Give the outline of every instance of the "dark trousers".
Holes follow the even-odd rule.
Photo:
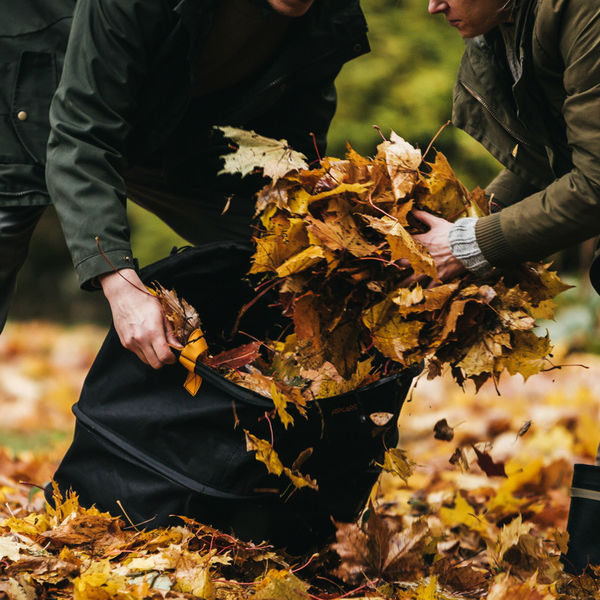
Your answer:
[[[0,206],[0,333],[3,329],[7,318],[9,306],[14,292],[17,275],[26,258],[32,234],[46,206]]]

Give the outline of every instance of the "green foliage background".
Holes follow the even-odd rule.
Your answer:
[[[450,119],[453,83],[463,47],[463,41],[455,30],[450,28],[443,17],[432,17],[427,12],[427,0],[363,0],[362,4],[369,24],[372,52],[345,66],[338,80],[339,107],[330,132],[329,155],[343,156],[347,140],[363,154],[372,154],[382,138],[372,125],[378,125],[387,137],[392,129],[410,142],[425,149],[438,130]],[[28,261],[20,276],[18,293],[11,312],[13,318],[47,317],[65,320],[94,319],[103,321],[109,318],[101,295],[80,292],[55,216],[50,209],[36,232]],[[498,165],[479,145],[465,134],[450,126],[443,131],[435,143],[436,148],[445,153],[467,186],[485,185],[497,171]],[[154,216],[135,206],[130,206],[133,249],[141,264],[146,264],[167,255],[173,246],[185,243]]]

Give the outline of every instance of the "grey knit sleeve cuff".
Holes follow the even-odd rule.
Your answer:
[[[462,218],[455,222],[449,232],[449,241],[452,253],[463,265],[468,270],[478,276],[486,276],[491,270],[491,266],[484,256],[477,242],[475,231],[475,226],[478,218]]]

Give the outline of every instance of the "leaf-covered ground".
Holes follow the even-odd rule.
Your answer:
[[[43,323],[11,324],[0,338],[0,444],[12,447],[0,449],[0,598],[22,599],[47,598],[107,599],[168,598],[279,599],[363,597],[426,600],[469,598],[544,600],[553,598],[580,599],[600,597],[592,578],[572,578],[564,574],[557,558],[566,541],[564,533],[568,508],[568,493],[573,461],[592,463],[600,436],[600,358],[593,356],[564,356],[555,351],[554,364],[572,365],[537,375],[524,384],[520,377],[502,378],[499,397],[492,386],[483,388],[477,396],[444,379],[419,382],[411,401],[404,406],[400,422],[402,450],[388,467],[398,469],[408,480],[387,473],[381,479],[360,524],[340,525],[336,548],[312,557],[290,558],[259,542],[250,546],[192,521],[168,530],[144,531],[93,510],[82,509],[70,498],[54,512],[47,512],[37,487],[47,481],[68,444],[73,419],[69,410],[103,334],[95,328],[66,329]]]

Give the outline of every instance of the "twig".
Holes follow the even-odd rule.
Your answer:
[[[154,298],[155,296],[143,288],[138,287],[135,283],[126,278],[113,264],[103,251],[101,247],[99,237],[95,235],[95,239],[98,250],[103,259],[105,260],[112,269],[114,273],[116,273],[123,279],[138,290]]]
[[[432,139],[429,144],[425,152],[422,156],[422,160],[424,160],[426,156],[429,152],[435,141],[443,131],[443,130],[452,123],[449,119],[438,131]]]

